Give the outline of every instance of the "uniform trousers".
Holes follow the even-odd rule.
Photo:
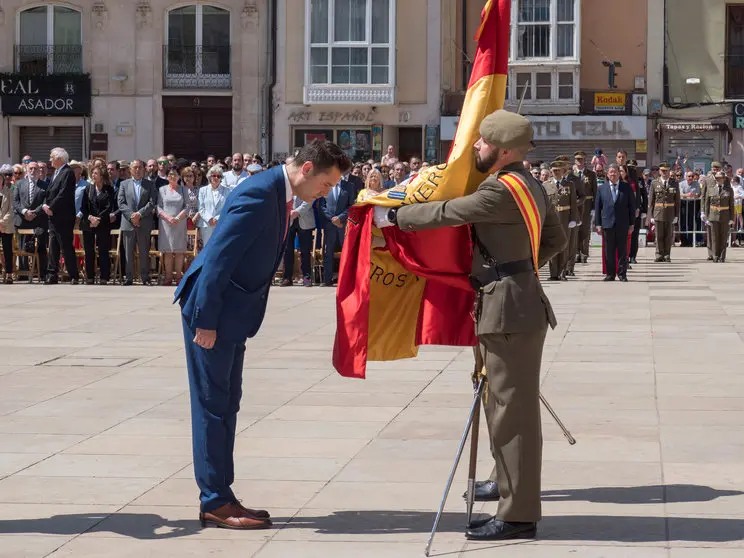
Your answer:
[[[577,226],[570,229],[569,232],[569,241],[567,247],[567,256],[566,267],[567,271],[572,272],[574,271],[578,246],[579,227]]]
[[[710,222],[710,228],[712,240],[712,252],[714,258],[726,258],[726,253],[729,233],[730,233],[729,221],[725,220],[723,221]]]
[[[673,244],[674,236],[674,225],[672,221],[662,221],[656,220],[655,222],[656,232],[656,257],[665,257],[670,256],[671,248]]]
[[[234,461],[233,456],[238,413],[242,394],[242,373],[245,350],[245,343],[236,343],[225,340],[218,335],[214,348],[207,350],[193,342],[195,334],[186,320],[182,317],[191,402],[192,436],[192,446],[195,477],[200,491],[201,511],[210,512],[226,504],[235,502],[236,498],[231,488],[234,481]]]
[[[592,223],[591,212],[594,206],[592,200],[585,200],[584,205],[582,223],[578,228],[578,245],[577,250],[579,254],[586,258],[588,257],[591,237]]]
[[[484,409],[495,466],[489,479],[498,483],[500,498],[496,517],[507,522],[538,522],[541,518],[541,487],[542,441],[539,392],[539,377],[544,343],[548,325],[546,320],[544,325],[536,331],[522,333],[492,334],[480,335],[479,340],[487,373],[488,391],[484,398]]]

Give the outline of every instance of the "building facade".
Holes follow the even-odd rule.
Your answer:
[[[529,159],[536,161],[549,161],[557,155],[582,150],[589,155],[599,148],[613,160],[615,150],[622,149],[643,164],[647,158],[646,77],[646,26],[641,15],[647,12],[646,0],[626,0],[619,11],[617,2],[610,0],[512,0],[510,50],[506,108],[523,113],[533,122],[536,146]],[[461,28],[454,43],[461,46],[459,58],[456,53],[450,57],[461,60],[453,65],[453,88],[446,93],[442,121],[442,139],[450,138],[445,131],[454,128],[470,63],[475,55],[472,38],[479,24],[482,3],[461,0],[457,4],[458,22],[454,27]]]
[[[744,4],[719,0],[707,0],[703,3],[690,0],[649,0],[649,21],[664,21],[665,25],[658,24],[649,27],[649,67],[654,69],[649,74],[649,113],[652,126],[650,141],[654,162],[673,162],[686,159],[689,166],[709,170],[711,161],[726,160],[737,166],[744,164],[744,85]]]
[[[153,0],[79,0],[75,2],[5,0],[0,3],[0,100],[4,122],[0,134],[0,160],[18,161],[26,153],[45,160],[51,146],[66,146],[72,157],[82,159],[98,156],[108,159],[147,158],[169,152],[188,159],[204,159],[209,152],[222,157],[236,151],[259,152],[266,143],[261,124],[266,121],[269,102],[261,103],[269,90],[267,46],[271,2],[267,0],[222,0],[218,2]]]
[[[441,96],[442,6],[449,0],[278,0],[277,79],[273,102],[274,109],[272,158],[281,159],[314,138],[325,138],[337,143],[355,160],[379,159],[388,145],[394,145],[399,157],[421,156],[432,161],[439,158],[439,125]]]

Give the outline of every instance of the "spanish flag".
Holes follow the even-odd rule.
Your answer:
[[[380,230],[373,226],[374,206],[397,207],[409,204],[451,199],[472,193],[487,176],[475,170],[473,145],[478,139],[480,122],[489,114],[502,107],[505,97],[510,25],[510,0],[487,0],[482,13],[482,21],[476,36],[477,50],[454,142],[446,163],[424,169],[407,183],[368,199],[350,210],[341,260],[337,293],[337,331],[333,355],[334,366],[341,376],[365,378],[367,360],[384,361],[415,357],[420,345],[474,346],[476,342],[473,315],[474,294],[468,279],[472,261],[472,244],[468,227],[453,227],[406,233],[393,226]]]

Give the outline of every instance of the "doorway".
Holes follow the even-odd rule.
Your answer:
[[[423,132],[422,127],[398,127],[398,156],[401,161],[409,161],[413,156],[421,158],[423,154]]]
[[[164,126],[163,153],[173,153],[178,158],[183,158],[192,161],[205,161],[208,155],[214,155],[219,159],[232,155],[232,96],[184,97],[165,96],[163,100]]]

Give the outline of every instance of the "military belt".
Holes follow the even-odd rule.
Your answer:
[[[489,284],[495,281],[499,281],[507,277],[523,273],[535,271],[532,259],[526,259],[524,260],[508,262],[492,265],[483,265],[482,271],[476,274],[470,276],[470,282],[472,287],[477,291]]]
[[[675,207],[676,204],[674,203],[657,203],[656,206],[657,207],[665,208],[670,207]]]
[[[556,212],[560,212],[567,211],[571,209],[570,206],[558,206],[555,208]]]
[[[587,200],[593,200],[594,198],[594,196],[587,196],[583,199],[586,201]]]
[[[714,205],[710,206],[710,209],[720,211],[725,211],[730,209],[729,206],[712,206]]]

